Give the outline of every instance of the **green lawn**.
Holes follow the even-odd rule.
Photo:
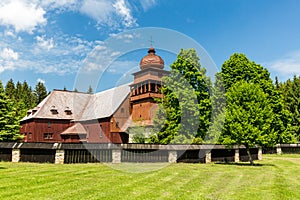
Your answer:
[[[264,155],[263,161],[257,162],[260,166],[250,166],[243,164],[236,165],[232,164],[173,164],[157,170],[140,173],[131,173],[114,169],[116,167],[123,169],[132,169],[134,171],[150,169],[157,166],[150,164],[119,164],[110,166],[99,164],[78,164],[64,165],[44,164],[22,163],[12,163],[0,162],[0,199],[269,199],[300,199],[300,155],[285,155],[281,156],[273,155]]]

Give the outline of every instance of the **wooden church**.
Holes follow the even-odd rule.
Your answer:
[[[76,143],[128,143],[129,139],[128,129],[133,126],[140,125],[151,127],[157,104],[153,98],[163,98],[159,88],[162,86],[162,77],[170,75],[168,71],[164,70],[164,60],[159,56],[155,54],[155,49],[151,47],[148,51],[148,55],[144,56],[140,62],[140,71],[133,73],[134,78],[134,82],[129,84],[119,86],[108,90],[93,94],[59,90],[52,91],[39,105],[32,109],[28,110],[27,114],[20,122],[21,127],[20,131],[24,138],[24,142],[53,142]]]

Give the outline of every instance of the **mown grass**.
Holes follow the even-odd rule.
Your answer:
[[[113,165],[93,164],[75,164],[65,165],[22,163],[14,163],[0,162],[0,199],[269,199],[300,199],[300,155],[285,155],[281,156],[273,155],[264,155],[263,161],[259,161],[257,166],[250,166],[246,164],[184,164],[184,163],[168,165],[157,170],[140,173],[129,173],[128,170],[115,170]],[[140,169],[160,168],[152,164],[122,164],[116,166],[120,169],[131,169],[136,172]]]

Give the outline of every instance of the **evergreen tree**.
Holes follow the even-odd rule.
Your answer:
[[[280,89],[284,96],[284,100],[285,106],[290,113],[291,113],[292,122],[292,128],[295,132],[297,134],[297,138],[299,141],[300,137],[300,90],[300,77],[294,76],[292,80],[287,80],[280,88]]]
[[[7,83],[5,87],[5,93],[8,98],[12,100],[16,99],[15,98],[15,94],[16,92],[15,89],[16,91],[15,85],[12,79],[10,79]]]
[[[21,101],[23,99],[22,96],[23,89],[22,88],[22,84],[19,80],[16,84],[15,97],[16,101]]]
[[[5,92],[3,88],[2,82],[0,80],[0,141],[14,141],[18,139],[19,137],[19,122],[16,118],[16,108],[14,107],[14,103],[9,99],[6,97]]]
[[[88,94],[93,94],[93,90],[90,84],[89,87],[87,91]]]
[[[46,88],[42,82],[38,82],[36,86],[35,85],[34,95],[35,93],[36,104],[38,104],[44,99],[47,97],[47,92]]]
[[[208,133],[205,138],[205,143],[215,144],[218,143],[219,138],[221,134],[225,121],[226,101],[226,95],[224,86],[221,74],[217,73],[215,76],[215,80],[211,99],[212,101],[212,111],[211,122],[210,124]]]
[[[154,118],[155,132],[150,139],[150,142],[155,143],[167,144],[170,143],[201,143],[208,129],[210,120],[211,110],[210,92],[209,92],[211,84],[210,79],[205,74],[206,70],[200,65],[199,58],[194,49],[185,50],[181,49],[175,62],[171,66],[170,77],[163,77],[164,85],[161,89],[162,94],[164,96],[158,109],[156,119]]]

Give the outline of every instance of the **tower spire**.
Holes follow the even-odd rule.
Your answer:
[[[152,38],[152,36],[150,36],[150,41],[149,39],[150,44],[150,48],[153,48],[153,44],[154,42]]]

